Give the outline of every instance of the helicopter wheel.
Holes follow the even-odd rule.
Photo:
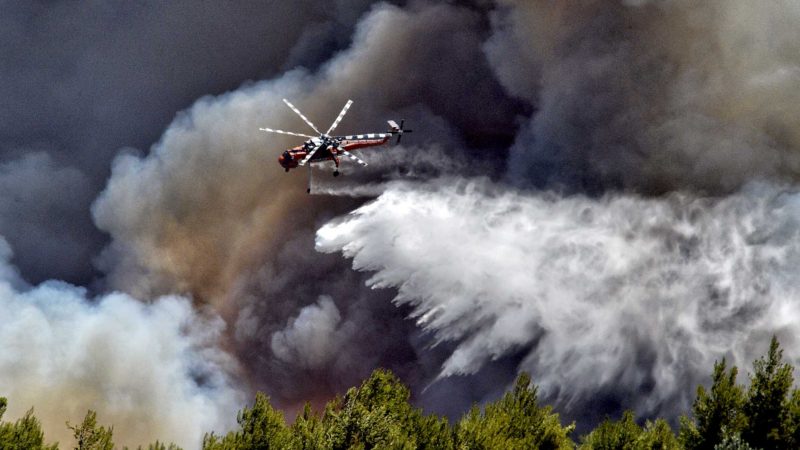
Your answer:
[[[333,174],[334,177],[338,177],[340,174],[341,173],[337,170],[338,171],[334,171]]]

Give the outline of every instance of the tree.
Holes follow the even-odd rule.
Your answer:
[[[773,335],[767,355],[758,359],[754,363],[754,372],[750,378],[750,383],[744,408],[744,412],[748,420],[748,426],[742,431],[742,438],[753,447],[765,449],[775,449],[792,448],[792,437],[789,393],[793,383],[793,368],[788,364],[782,362],[783,352],[779,345],[777,338]]]
[[[418,447],[420,449],[437,449],[446,450],[455,448],[454,438],[454,434],[447,419],[438,417],[433,415],[419,417],[419,426],[416,431]]]
[[[409,402],[410,392],[391,372],[378,368],[360,387],[350,389],[343,398],[333,400],[327,407],[322,421],[333,449],[377,449],[381,448],[402,449],[445,449],[452,448],[452,432],[444,419],[423,416],[420,410],[412,407]]]
[[[789,418],[791,434],[790,441],[792,448],[800,448],[800,390],[794,389],[792,393],[789,405]]]
[[[456,429],[456,448],[461,449],[570,449],[575,446],[568,435],[574,430],[574,424],[565,427],[561,426],[558,414],[553,413],[550,407],[539,407],[537,403],[537,388],[531,385],[531,377],[524,372],[517,379],[513,390],[507,393],[497,402],[486,405],[482,414],[478,407],[473,407],[459,422]]]
[[[161,442],[157,440],[155,443],[149,444],[146,448],[146,450],[182,450],[180,447],[173,443],[167,444]],[[136,450],[145,450],[144,447],[139,446]],[[127,448],[124,449],[127,450]]]
[[[296,418],[294,424],[290,427],[295,440],[297,450],[313,450],[331,448],[332,444],[326,436],[325,429],[320,419],[312,411],[310,404],[306,403],[302,412]]]
[[[291,449],[294,445],[291,432],[287,427],[282,413],[274,409],[269,402],[269,398],[265,394],[258,392],[252,408],[245,408],[238,413],[237,420],[240,426],[240,430],[230,432],[221,439],[212,433],[205,435],[203,442],[203,450],[256,450]]]
[[[633,411],[626,411],[618,422],[607,419],[603,422],[589,434],[582,439],[580,450],[676,450],[680,448],[678,441],[666,421],[659,419],[654,422],[648,420],[643,428],[635,423]]]
[[[84,419],[80,425],[76,426],[71,426],[67,421],[67,427],[73,431],[76,444],[75,450],[114,450],[113,438],[113,427],[106,428],[97,425],[96,412],[89,409]]]
[[[710,393],[702,386],[697,387],[697,396],[693,404],[692,411],[694,418],[694,423],[685,416],[681,418],[681,422],[679,439],[686,449],[713,450],[727,435],[741,432],[746,424],[746,418],[743,412],[744,398],[744,392],[742,387],[736,383],[738,370],[735,365],[726,372],[726,361],[723,357],[721,362],[715,362]]]
[[[618,421],[605,420],[589,434],[582,439],[581,450],[634,450],[638,449],[643,432],[642,428],[635,423],[632,411],[625,411],[621,419]]]
[[[663,419],[658,419],[653,422],[647,421],[644,428],[642,436],[642,448],[650,450],[679,450],[681,447],[673,431],[667,422]]]
[[[57,444],[45,445],[43,432],[40,423],[33,414],[33,409],[31,409],[21,418],[14,423],[0,422],[0,449],[7,450],[57,450]],[[7,410],[7,399],[0,396],[0,421]]]
[[[744,441],[742,439],[740,433],[724,433],[725,436],[721,442],[714,446],[714,450],[756,450],[751,447]]]

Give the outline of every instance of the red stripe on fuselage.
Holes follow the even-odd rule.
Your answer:
[[[278,158],[279,164],[286,169],[290,169],[298,167],[299,163],[306,157],[307,153],[302,145],[288,150]],[[343,141],[341,145],[347,152],[359,149],[386,144],[389,140],[390,136],[382,139]],[[316,152],[309,163],[324,160],[332,160],[333,156],[329,148],[325,148]],[[287,153],[292,157],[289,159],[285,158]]]

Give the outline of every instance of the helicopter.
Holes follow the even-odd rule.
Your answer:
[[[306,193],[310,193],[311,174],[310,170],[312,164],[328,161],[333,161],[335,165],[333,176],[340,176],[339,168],[341,161],[341,156],[345,156],[362,166],[367,166],[367,163],[355,155],[351,151],[364,148],[378,146],[388,143],[391,138],[396,135],[397,139],[396,143],[399,144],[404,133],[409,133],[414,130],[404,129],[404,120],[401,120],[399,125],[393,120],[387,121],[390,128],[386,133],[374,133],[340,136],[331,136],[332,132],[339,124],[353,103],[349,99],[339,114],[327,131],[323,133],[295,106],[286,99],[282,99],[285,104],[319,135],[317,137],[305,134],[269,128],[258,128],[262,131],[307,138],[303,144],[286,150],[279,156],[278,161],[286,172],[299,166],[309,166],[309,185]]]

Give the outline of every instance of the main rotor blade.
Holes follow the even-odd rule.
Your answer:
[[[304,166],[323,145],[323,143],[321,143],[313,149],[306,155],[304,159],[299,162],[299,166]]]
[[[259,130],[267,132],[275,133],[308,138],[313,138],[313,136],[297,133],[287,131],[268,128],[259,128]]]
[[[359,158],[346,150],[339,148],[339,152],[344,154],[359,164],[363,166],[367,166],[368,164],[364,161]]]
[[[310,126],[316,133],[321,134],[322,134],[315,126],[302,112],[286,99],[283,99],[284,102]]]
[[[373,133],[369,134],[363,134],[355,135],[339,136],[335,137],[343,140],[366,140],[383,139],[387,137],[390,137],[394,134],[390,133]]]
[[[330,127],[325,134],[329,135],[338,125],[350,107],[353,102],[352,100],[348,100],[346,104],[341,111],[336,119]]]

